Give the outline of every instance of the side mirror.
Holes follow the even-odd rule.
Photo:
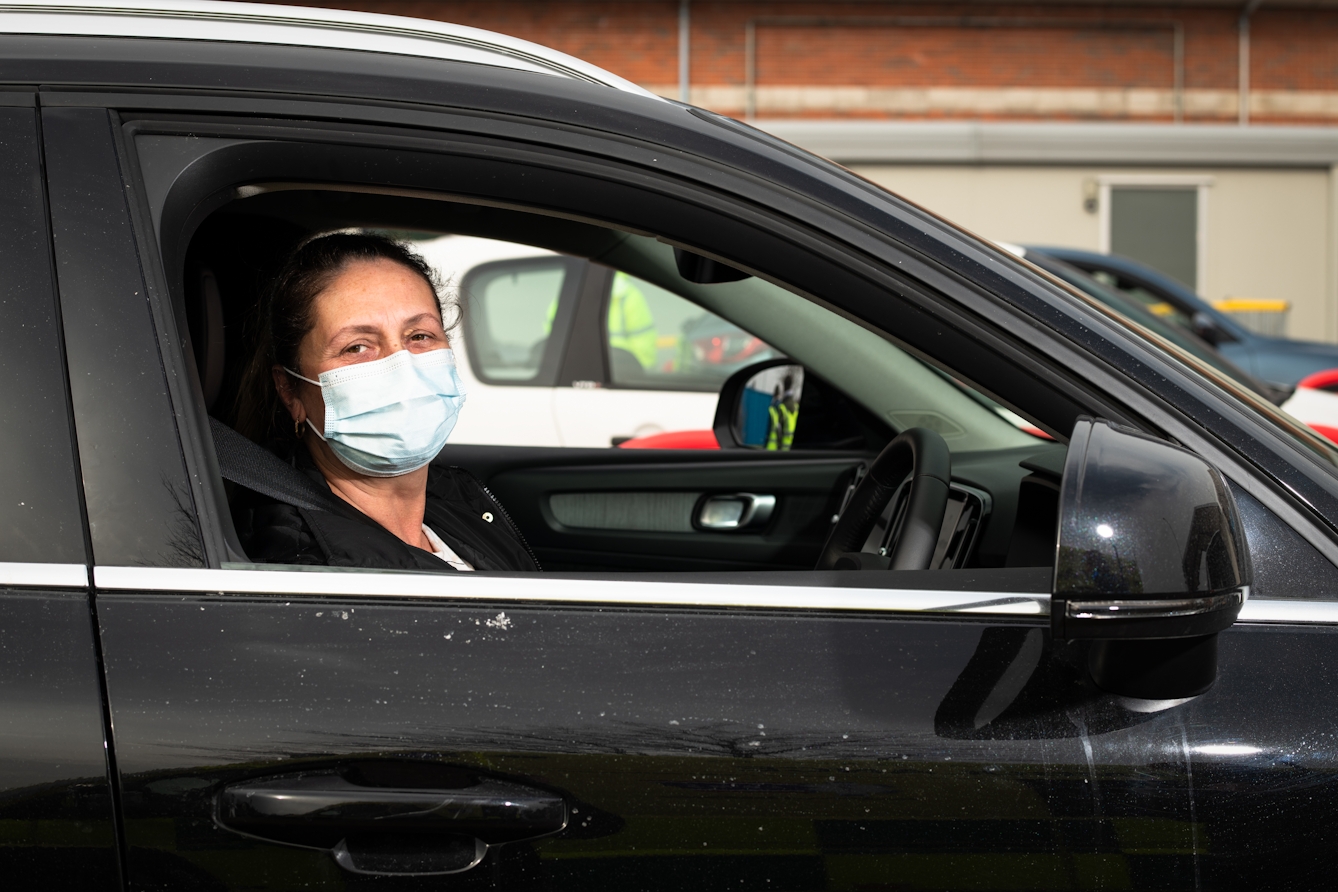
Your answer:
[[[765,450],[844,450],[877,454],[897,434],[887,423],[849,398],[838,388],[791,359],[777,358],[758,362],[737,371],[726,380],[720,391],[712,428],[717,444],[723,449],[747,448]]]
[[[1217,346],[1229,339],[1227,335],[1210,315],[1202,311],[1194,312],[1191,321],[1191,326],[1194,333],[1212,346]]]
[[[787,451],[791,448],[797,425],[804,384],[804,367],[788,359],[774,359],[757,363],[734,373],[722,386],[713,423],[713,431],[721,448],[748,448]]]
[[[750,278],[749,274],[715,260],[675,247],[674,252],[676,265],[680,275],[688,281],[699,284],[713,284],[737,281]]]
[[[1216,680],[1216,634],[1233,624],[1248,594],[1252,574],[1236,505],[1220,473],[1191,452],[1105,421],[1080,418],[1069,445],[1061,490],[1056,566],[1051,606],[1052,635],[1056,640],[1095,639],[1088,660],[1095,683],[1113,693],[1145,699],[1177,699],[1202,693]]]

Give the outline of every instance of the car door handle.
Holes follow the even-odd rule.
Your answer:
[[[693,514],[693,526],[699,530],[717,532],[757,529],[765,526],[775,510],[776,499],[774,495],[747,493],[707,494],[698,501]]]
[[[224,788],[216,799],[216,821],[223,828],[255,838],[283,844],[329,850],[342,867],[356,873],[373,874],[424,875],[458,873],[478,865],[491,845],[536,838],[562,831],[568,822],[567,805],[560,795],[506,781],[482,778],[467,786],[445,789],[369,786],[355,782],[336,770],[298,773],[235,783]]]

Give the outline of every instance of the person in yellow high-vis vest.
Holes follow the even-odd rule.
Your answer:
[[[791,388],[791,379],[787,378],[785,392],[779,386],[775,390],[772,403],[769,409],[769,419],[768,434],[765,449],[775,451],[789,451],[792,447],[797,424],[798,406]]]
[[[653,316],[645,297],[629,275],[617,271],[612,284],[608,318],[608,341],[610,348],[623,349],[632,354],[642,368],[649,371],[656,364],[658,335]],[[555,297],[548,306],[543,331],[545,337],[550,336],[559,301]]]
[[[644,370],[651,371],[656,365],[658,335],[654,318],[645,296],[631,277],[618,271],[613,279],[608,315],[608,341],[610,349],[623,349],[632,354]]]

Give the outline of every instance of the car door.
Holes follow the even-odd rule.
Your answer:
[[[0,329],[7,343],[0,360],[5,386],[0,389],[0,520],[0,766],[0,876],[10,888],[120,889],[109,743],[99,673],[100,656],[89,591],[88,564],[56,302],[34,94],[16,91],[0,94]]]
[[[91,304],[122,308],[114,317],[64,317],[82,456],[125,829],[127,872],[134,887],[310,888],[458,886],[504,888],[680,888],[737,889],[1224,887],[1268,877],[1304,885],[1323,869],[1310,857],[1326,831],[1333,758],[1321,742],[1299,749],[1334,694],[1328,620],[1332,568],[1297,514],[1250,501],[1260,490],[1237,465],[1249,536],[1264,574],[1260,595],[1313,599],[1302,605],[1260,601],[1246,624],[1224,635],[1218,685],[1191,701],[1140,702],[1103,693],[1090,682],[1082,646],[1055,644],[1047,634],[1051,567],[1005,567],[946,572],[714,575],[484,574],[462,577],[300,571],[249,565],[231,549],[199,395],[168,300],[171,262],[155,252],[154,209],[129,162],[139,131],[99,108],[58,108],[46,120],[50,189],[103,225],[56,237],[57,264],[96,271],[106,290]],[[761,226],[728,244],[742,259],[771,247]],[[384,835],[375,823],[407,812],[427,829]],[[918,342],[927,353],[964,336],[964,322]],[[1012,356],[983,336],[961,362]],[[437,821],[442,802],[494,816]],[[1294,654],[1297,684],[1279,674],[1280,653]],[[552,453],[521,461],[538,468],[562,460]],[[1268,809],[1277,801],[1294,808],[1284,820]],[[1240,826],[1239,812],[1272,819]],[[900,334],[918,338],[912,314]],[[294,797],[315,807],[284,811]],[[299,145],[309,164],[320,146]]]

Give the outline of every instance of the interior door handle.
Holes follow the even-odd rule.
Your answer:
[[[776,501],[775,495],[747,493],[729,494],[707,494],[698,501],[693,514],[693,524],[697,529],[715,532],[763,528],[774,512]]]
[[[489,846],[548,835],[565,829],[568,818],[566,802],[556,794],[501,780],[469,778],[474,783],[445,789],[398,786],[368,786],[335,770],[288,774],[225,786],[216,799],[216,821],[222,827],[251,837],[289,845],[329,850],[342,867],[355,873],[372,874],[423,875],[457,873],[472,868],[483,859]]]

